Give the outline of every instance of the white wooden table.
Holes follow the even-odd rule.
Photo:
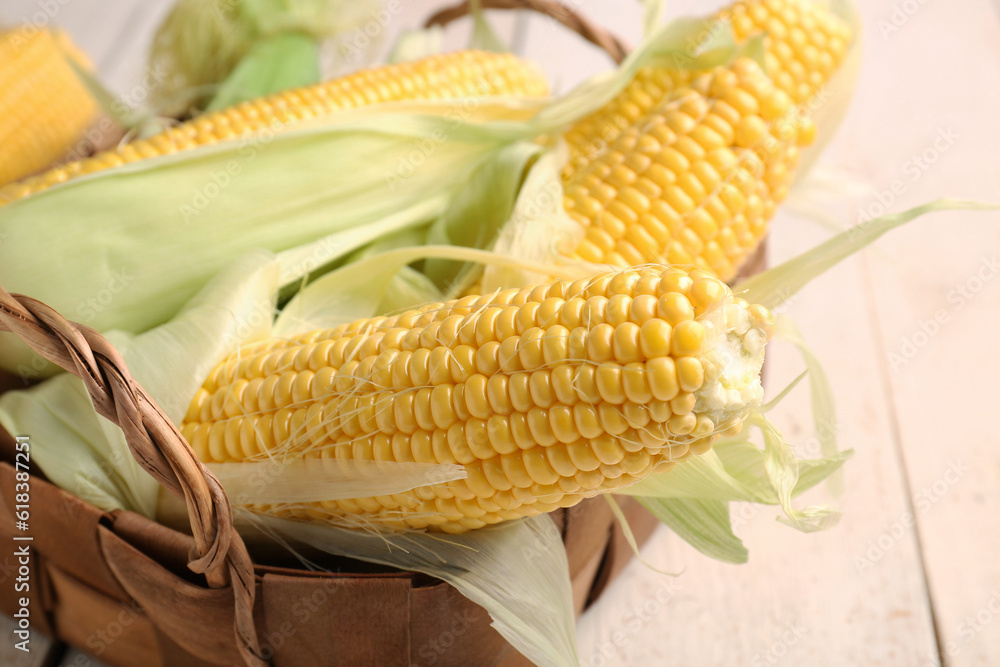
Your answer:
[[[775,523],[773,511],[735,507],[737,533],[751,550],[750,563],[742,566],[721,565],[702,556],[663,529],[643,549],[643,558],[663,570],[685,572],[677,579],[666,578],[634,562],[579,624],[581,654],[585,665],[764,665],[971,666],[1000,665],[1000,444],[996,415],[1000,408],[1000,264],[1000,214],[947,213],[914,222],[817,280],[787,307],[829,372],[838,405],[838,439],[857,453],[847,466],[845,492],[834,500],[845,512],[838,528],[807,536]],[[872,193],[854,199],[832,198],[825,209],[847,227],[880,196],[896,211],[945,195],[1000,200],[1000,22],[987,1],[866,0],[864,67],[853,107],[824,160],[872,187]],[[50,20],[70,30],[117,92],[129,91],[142,73],[142,57],[151,31],[168,4],[165,0],[66,2]],[[521,52],[543,64],[561,90],[609,64],[605,57],[545,19],[513,20],[500,21],[504,34],[520,29]],[[785,211],[775,219],[771,240],[772,263],[795,255],[829,236],[829,229]],[[588,0],[577,6],[634,44],[639,38],[641,6],[635,1]],[[812,434],[804,385],[775,415],[779,427],[794,441],[808,443]],[[769,351],[769,390],[774,392],[802,370],[793,350],[775,344]],[[390,25],[386,36],[416,24],[442,3],[412,0]],[[4,0],[0,21],[18,24],[39,10],[36,0]],[[667,3],[670,14],[703,13],[712,8],[693,1]],[[18,665],[42,663],[7,657],[8,641],[0,640],[0,662]],[[71,652],[61,664],[95,664]],[[819,489],[808,500],[828,500]]]

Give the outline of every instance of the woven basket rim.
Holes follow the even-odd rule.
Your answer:
[[[517,10],[532,11],[552,18],[606,52],[616,64],[621,64],[631,50],[628,44],[603,27],[591,21],[585,16],[566,4],[552,0],[480,0],[479,4],[482,9]],[[437,25],[445,26],[455,20],[471,13],[473,4],[465,0],[450,7],[445,8],[432,15],[425,23],[425,28]]]

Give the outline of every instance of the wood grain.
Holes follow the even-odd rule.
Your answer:
[[[993,420],[1000,396],[996,381],[1000,371],[996,331],[1000,321],[1000,213],[935,215],[885,238],[867,260],[882,357],[880,370],[895,408],[898,436],[945,664],[955,667],[1000,664],[1000,474],[1000,438]],[[994,8],[986,2],[968,2],[959,13],[929,2],[896,32],[872,34],[866,56],[879,66],[868,72],[857,98],[861,109],[879,108],[882,116],[908,119],[903,123],[852,123],[852,145],[880,144],[893,147],[892,153],[868,161],[872,183],[881,191],[900,180],[906,187],[892,208],[902,209],[944,194],[1000,201],[1000,136],[994,124],[1000,101],[1000,28]],[[877,2],[869,11],[889,15],[892,2]],[[859,159],[845,150],[842,163],[857,169]],[[974,64],[963,54],[979,54]],[[899,73],[895,83],[886,73]],[[888,84],[895,94],[885,95]]]

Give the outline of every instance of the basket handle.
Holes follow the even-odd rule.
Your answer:
[[[235,632],[239,651],[248,665],[265,667],[253,619],[255,584],[252,562],[244,544],[234,528],[230,504],[220,483],[196,457],[179,432],[144,389],[131,377],[121,356],[103,336],[90,327],[68,321],[52,308],[39,301],[23,295],[9,293],[0,286],[0,331],[11,331],[40,355],[82,379],[99,414],[121,427],[133,456],[147,472],[170,492],[185,502],[195,545],[187,566],[194,572],[205,575],[208,585],[213,588],[233,587],[235,602]]]
[[[559,2],[552,0],[480,0],[480,5],[483,9],[530,10],[553,18],[580,35],[585,39],[606,51],[616,64],[620,64],[631,51],[627,44],[602,27],[594,23],[573,9]],[[470,2],[464,1],[437,12],[426,21],[425,27],[436,25],[443,26],[470,13],[471,9]]]

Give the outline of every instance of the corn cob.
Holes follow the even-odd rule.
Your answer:
[[[495,96],[545,96],[548,84],[538,67],[509,54],[463,51],[363,71],[319,85],[285,92],[240,104],[225,110],[205,114],[146,140],[135,141],[120,148],[59,167],[37,176],[0,189],[0,206],[76,177],[148,158],[251,135],[344,110],[393,101]]]
[[[852,37],[850,26],[819,3],[808,0],[752,0],[735,3],[708,20],[730,20],[736,40],[740,42],[764,31],[765,63],[768,75],[797,104],[804,104],[823,86],[843,59]],[[603,108],[574,125],[563,135],[571,152],[565,175],[567,179],[582,165],[586,165],[622,132],[657,108],[664,96],[688,85],[697,74],[689,70],[649,65],[640,69],[634,78],[618,96]]]
[[[335,521],[349,516],[365,524],[459,532],[573,505],[586,497],[625,486],[709,449],[722,432],[736,433],[762,393],[759,372],[773,321],[767,310],[735,298],[725,284],[702,270],[647,266],[613,272],[573,282],[561,281],[430,305],[392,317],[378,317],[294,338],[261,342],[220,363],[193,399],[180,429],[200,459],[207,462],[257,461],[291,456],[462,464],[469,477],[389,496],[330,501],[283,508],[290,516]]]
[[[729,19],[736,39],[739,43],[757,34],[765,33],[765,64],[767,71],[778,87],[788,94],[796,105],[806,103],[820,90],[841,62],[852,39],[851,26],[815,0],[751,0],[737,3],[717,14],[717,19]]]
[[[38,30],[28,36],[19,30],[0,33],[0,93],[3,97],[0,115],[5,120],[0,128],[0,187],[43,169],[64,156],[96,114],[96,104],[67,61],[67,56],[86,66],[86,57],[76,50],[64,34],[56,31]]]
[[[694,78],[689,85],[667,94],[657,107],[631,125],[587,165],[564,180],[566,212],[585,227],[585,235],[576,250],[575,257],[593,262],[624,266],[665,259],[673,265],[692,264],[730,281],[765,233],[776,204],[787,195],[798,159],[798,145],[810,142],[815,132],[810,120],[797,116],[788,96],[766,76],[754,60],[744,58]]]
[[[786,197],[799,161],[799,147],[811,144],[816,132],[811,120],[792,105],[806,103],[822,86],[843,58],[852,35],[847,24],[815,3],[799,0],[755,0],[737,3],[713,17],[731,21],[738,42],[763,32],[767,75],[753,62],[744,58],[707,73],[666,67],[643,67],[625,89],[605,107],[571,127],[564,135],[571,155],[562,175],[565,190],[564,207],[585,229],[585,236],[573,256],[590,261],[621,266],[658,261],[699,266],[730,282],[764,236],[776,206]]]

